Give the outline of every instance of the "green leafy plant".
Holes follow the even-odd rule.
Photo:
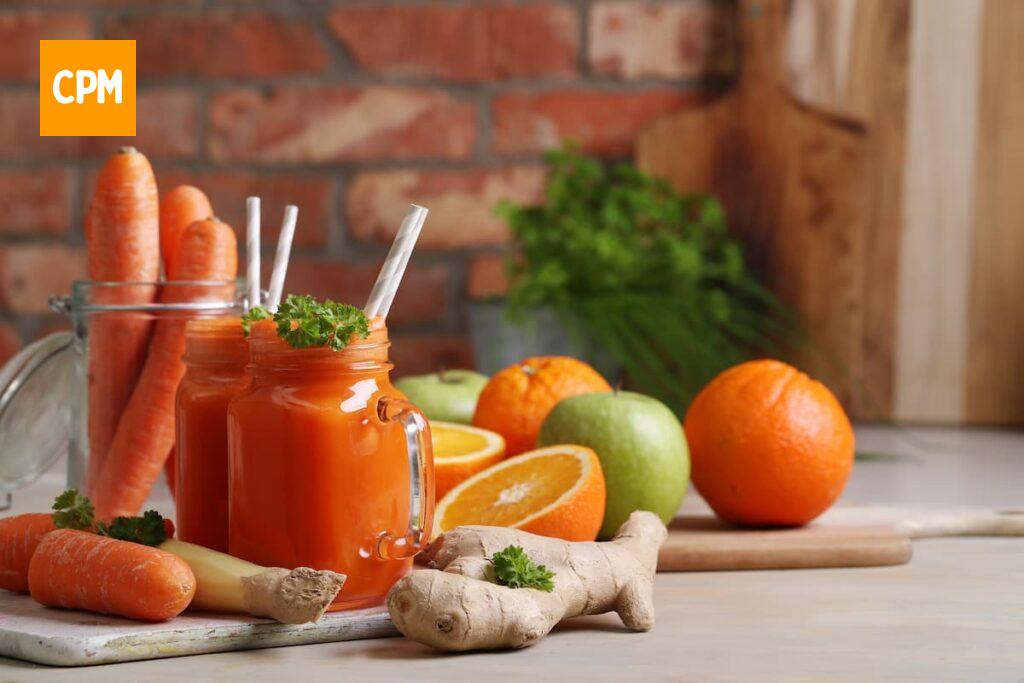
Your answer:
[[[57,496],[52,506],[54,525],[59,528],[84,529],[91,529],[94,517],[94,509],[91,501],[76,489],[69,489]]]
[[[328,299],[321,303],[309,295],[289,295],[273,315],[262,306],[255,306],[242,317],[243,328],[248,336],[253,322],[269,318],[274,320],[279,336],[294,348],[327,347],[337,351],[344,349],[353,335],[366,339],[370,332],[370,322],[364,311],[350,304],[339,303]]]
[[[273,316],[279,336],[295,348],[320,347],[325,346],[337,351],[346,347],[353,334],[365,339],[369,334],[369,319],[361,309],[349,304],[338,303],[328,299],[321,303],[311,296],[289,295]]]
[[[661,399],[681,415],[697,391],[720,371],[757,353],[771,352],[787,341],[795,327],[790,312],[757,281],[745,262],[741,246],[727,231],[724,209],[714,198],[703,195],[681,195],[667,184],[626,163],[608,166],[567,147],[547,153],[548,177],[545,201],[535,207],[501,203],[496,211],[510,224],[518,249],[509,262],[510,282],[507,303],[513,321],[539,306],[553,308],[574,334],[585,335],[612,353],[637,389]]]
[[[534,563],[520,546],[511,545],[493,555],[491,562],[496,583],[513,588],[533,588],[547,592],[553,591],[554,585],[552,580],[555,574],[544,566]]]
[[[271,318],[272,314],[263,305],[255,305],[241,316],[242,326],[245,336],[249,335],[253,323],[262,320]]]
[[[142,516],[128,517],[117,517],[108,525],[102,522],[97,524],[97,533],[118,539],[153,546],[160,546],[167,538],[167,532],[164,518],[156,510],[147,510]]]
[[[123,516],[114,518],[109,524],[94,519],[94,507],[89,498],[79,493],[78,489],[69,489],[57,496],[52,507],[54,524],[58,528],[67,528],[94,532],[99,535],[152,546],[158,546],[168,538],[167,523],[160,513],[154,510],[146,511],[142,516],[128,517]]]

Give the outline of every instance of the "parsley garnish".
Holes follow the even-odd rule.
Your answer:
[[[353,335],[365,338],[370,334],[370,321],[362,310],[351,305],[334,302],[328,299],[321,303],[311,296],[289,295],[273,316],[279,336],[294,348],[327,347],[335,351],[344,349]]]
[[[543,565],[537,565],[526,554],[522,547],[511,545],[492,556],[491,561],[496,583],[513,588],[533,588],[547,592],[552,592],[554,585],[552,581],[555,574]]]
[[[155,510],[146,511],[141,517],[117,517],[109,524],[94,521],[94,507],[90,500],[75,489],[70,489],[57,496],[53,505],[53,520],[56,527],[92,531],[100,535],[122,540],[153,546],[158,546],[168,538],[164,518]]]
[[[52,506],[54,525],[59,528],[66,528],[84,530],[91,530],[93,525],[94,509],[90,500],[79,493],[78,489],[69,489],[57,496]]]
[[[158,546],[167,539],[166,529],[162,515],[154,510],[148,510],[140,517],[117,517],[108,525],[102,522],[97,525],[97,533],[113,538],[151,546]]]
[[[271,314],[265,307],[258,305],[253,307],[242,316],[242,326],[245,336],[248,336],[251,330],[252,323],[261,320],[267,319],[273,316]]]

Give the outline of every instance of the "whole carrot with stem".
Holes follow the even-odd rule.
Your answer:
[[[175,262],[184,232],[193,222],[214,216],[208,197],[199,188],[189,185],[179,185],[164,193],[160,200],[159,222],[161,255],[166,273],[170,273],[175,267]]]
[[[170,317],[157,323],[144,368],[119,424],[104,467],[93,488],[91,496],[99,518],[106,520],[121,515],[134,516],[142,506],[174,443],[174,404],[176,391],[185,370],[183,361],[185,317]],[[183,235],[175,269],[169,274],[172,280],[233,282],[237,274],[237,246],[234,232],[230,226],[214,218],[193,222]],[[209,287],[177,286],[160,300],[166,302],[192,301],[209,294]]]
[[[164,621],[180,614],[189,604],[196,591],[196,579],[188,564],[176,555],[149,546],[73,529],[57,529],[46,535],[39,544],[30,562],[28,579],[31,596],[38,602],[44,605],[87,610],[149,621]]]
[[[157,279],[159,272],[159,212],[157,186],[151,166],[145,156],[131,147],[125,147],[107,160],[100,172],[85,220],[89,278],[95,282],[151,283]],[[88,428],[89,456],[88,481],[94,482],[102,468],[122,412],[130,397],[146,356],[146,350],[152,323],[145,315],[132,313],[100,313],[92,320],[88,345]],[[135,285],[96,287],[92,293],[94,303],[132,305],[152,303],[155,295],[154,285]]]

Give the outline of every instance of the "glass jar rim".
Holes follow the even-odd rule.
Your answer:
[[[76,280],[71,283],[71,293],[67,295],[54,295],[49,298],[49,307],[55,312],[74,316],[84,314],[114,312],[175,312],[217,314],[234,310],[241,310],[242,296],[236,280],[175,280],[153,281],[110,281]],[[230,287],[235,290],[235,296],[230,299],[223,298],[206,301],[166,302],[155,302],[143,304],[93,304],[91,293],[96,290],[107,291],[115,291],[133,287],[151,287],[165,289],[169,287],[217,288]]]
[[[248,342],[242,326],[241,318],[237,316],[216,316],[189,320],[185,326],[185,362],[190,365],[224,365],[245,366],[249,360]]]

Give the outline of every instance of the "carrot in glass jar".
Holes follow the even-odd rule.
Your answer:
[[[144,368],[119,424],[105,465],[91,493],[98,518],[107,520],[119,515],[130,516],[137,514],[159,474],[174,443],[175,395],[184,372],[185,318],[170,317],[157,323]],[[233,282],[237,274],[237,247],[234,232],[230,226],[214,218],[193,222],[183,236],[176,268],[170,274],[171,280]],[[179,286],[161,300],[168,303],[194,300],[210,291],[208,287]]]
[[[127,146],[107,160],[100,172],[85,221],[89,276],[93,281],[136,283],[155,282],[159,273],[159,212],[156,180],[146,156]],[[95,481],[104,463],[122,412],[129,399],[146,357],[147,344],[151,330],[151,321],[140,313],[98,313],[91,325],[88,356],[88,402],[89,482]],[[152,285],[128,285],[120,287],[99,288],[93,293],[96,304],[140,305],[152,302],[156,292]]]
[[[199,188],[189,185],[180,185],[171,189],[161,197],[159,208],[160,232],[160,250],[166,274],[175,269],[175,262],[184,232],[193,222],[212,217],[213,211],[208,198]]]
[[[163,621],[177,616],[188,606],[196,590],[196,580],[188,564],[176,555],[149,546],[72,529],[58,529],[47,534],[39,544],[30,562],[28,579],[31,596],[43,605],[86,610],[148,621]]]
[[[180,185],[171,189],[160,198],[160,247],[165,273],[171,273],[184,232],[191,223],[213,216],[213,209],[207,197],[199,188],[189,185]],[[175,494],[175,469],[176,457],[173,447],[166,460],[164,469],[166,482],[173,498]]]

